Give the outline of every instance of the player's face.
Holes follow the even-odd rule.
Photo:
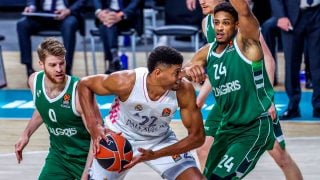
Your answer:
[[[58,84],[60,83],[64,83],[65,77],[65,72],[66,66],[65,59],[61,57],[51,56],[53,55],[48,55],[44,61],[40,61],[40,64],[45,73],[49,80],[53,82]]]
[[[231,40],[237,31],[238,26],[238,22],[236,22],[230,13],[222,11],[220,11],[216,13],[214,17],[214,27],[216,35],[216,39],[218,43],[222,44],[227,43]]]
[[[206,15],[213,13],[213,11],[215,7],[216,6],[220,3],[226,1],[224,0],[199,0],[200,5],[202,9],[203,14]]]
[[[171,65],[170,67],[166,68],[162,68],[161,70],[161,74],[159,75],[159,79],[164,88],[168,90],[176,90],[179,88],[181,81],[181,80],[183,77],[181,73],[181,71],[182,65]]]

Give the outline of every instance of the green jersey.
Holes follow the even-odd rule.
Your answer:
[[[61,157],[70,161],[77,162],[84,164],[89,150],[90,144],[90,136],[85,127],[81,117],[76,110],[76,97],[75,99],[76,86],[79,79],[71,76],[67,76],[67,80],[65,88],[58,96],[54,98],[50,98],[46,93],[44,82],[45,75],[43,71],[38,73],[35,77],[34,86],[34,92],[33,96],[35,105],[43,120],[46,126],[49,133],[50,139],[50,151],[53,150],[57,152]]]
[[[255,120],[260,116],[264,116],[268,115],[268,109],[272,103],[272,99],[274,92],[269,80],[264,66],[263,59],[253,62],[247,59],[241,52],[234,38],[225,49],[222,53],[218,54],[215,51],[217,47],[217,42],[212,43],[209,50],[207,60],[208,76],[213,89],[213,93],[222,115],[222,121],[219,128],[221,130],[226,130],[231,129],[234,127],[245,126]]]
[[[215,41],[216,35],[214,29],[213,19],[213,15],[212,14],[208,14],[205,18],[206,18],[205,21],[206,22],[205,27],[206,27],[205,31],[205,35],[208,43],[211,43]]]

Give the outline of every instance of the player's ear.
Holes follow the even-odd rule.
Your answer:
[[[238,31],[239,27],[239,21],[236,21],[235,24],[236,31]]]
[[[156,76],[159,76],[161,74],[162,70],[160,68],[156,68],[153,73],[155,73]]]
[[[43,70],[44,68],[44,60],[39,60],[38,62],[41,69]]]

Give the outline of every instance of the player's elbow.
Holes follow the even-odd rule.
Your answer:
[[[203,128],[201,128],[203,129],[197,132],[192,135],[192,143],[194,146],[194,148],[197,148],[203,145],[205,141],[205,134]]]

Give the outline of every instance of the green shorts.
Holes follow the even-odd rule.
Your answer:
[[[45,161],[45,165],[43,167],[38,179],[41,180],[58,180],[67,179],[80,180],[84,169],[85,167],[85,163],[86,159],[85,157],[84,162],[80,163],[79,162],[75,162],[69,159],[62,158],[60,154],[54,150],[50,149]],[[80,156],[79,159],[81,158]]]
[[[278,115],[274,121],[273,119],[273,123],[274,135],[280,146],[284,151],[285,148],[285,141],[281,126]]]
[[[215,137],[215,135],[220,124],[220,122],[222,118],[220,115],[218,110],[214,108],[212,108],[212,109],[209,113],[205,122],[204,127],[206,136],[210,136]],[[273,119],[273,122],[274,136],[280,145],[281,149],[285,149],[285,141],[283,133],[281,127],[278,115],[274,121]]]
[[[217,106],[215,105],[210,111],[206,119],[204,126],[204,128],[206,136],[210,136],[214,137],[219,126],[222,118],[221,114]]]
[[[220,128],[215,137],[214,143],[210,150],[205,167],[204,174],[208,179],[212,178],[239,179],[243,178],[247,174],[252,170],[260,157],[265,151],[273,148],[274,141],[275,141],[272,122],[270,117],[265,117],[257,119],[251,124],[237,128],[223,131]]]

